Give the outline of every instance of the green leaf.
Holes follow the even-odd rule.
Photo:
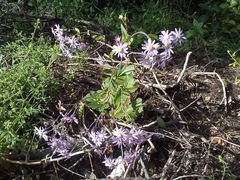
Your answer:
[[[114,53],[112,50],[109,55],[109,58],[112,59],[113,59]]]
[[[198,22],[195,18],[193,21],[193,26],[198,29],[202,27],[204,23],[202,22]]]
[[[236,26],[236,22],[234,20],[230,20],[228,21],[227,22],[227,23],[232,25]]]
[[[131,121],[136,119],[143,111],[142,99],[140,98],[135,99],[137,100],[132,100],[127,109],[127,111],[126,111],[128,116],[125,117],[127,121]]]
[[[197,20],[198,22],[205,23],[208,19],[209,17],[206,15],[201,15]]]
[[[137,89],[137,88],[134,77],[129,75],[128,75],[125,81],[124,82],[124,86],[123,86],[126,91],[130,93],[132,93],[136,91]]]
[[[105,35],[100,35],[102,36],[97,35],[93,35],[92,38],[96,41],[105,41]]]
[[[78,28],[74,28],[74,29],[79,36],[80,34],[80,30]]]
[[[159,116],[157,118],[157,122],[160,127],[165,127],[166,125],[163,119]]]
[[[229,6],[229,4],[225,3],[223,3],[218,6],[223,9],[227,9]]]
[[[132,43],[134,39],[128,34],[123,24],[121,24],[121,28],[122,40],[123,43],[128,43],[126,44],[131,45],[131,43]]]
[[[211,28],[213,31],[217,31],[218,30],[220,26],[219,22],[216,21],[211,24]]]
[[[81,119],[84,113],[84,104],[81,100],[79,103],[78,114],[79,119]]]
[[[193,37],[196,33],[195,34],[195,30],[190,30],[186,32],[186,37],[189,38]]]
[[[236,29],[240,31],[240,23],[236,28]]]
[[[112,70],[110,69],[105,69],[104,68],[103,73],[109,75],[112,73]]]
[[[126,73],[126,75],[131,73],[134,72],[134,68],[135,70],[134,65],[130,65],[128,66],[123,66],[119,75],[120,76],[125,75]]]
[[[87,103],[90,107],[99,111],[100,112],[104,111],[105,109],[109,108],[109,104],[105,102],[106,98],[110,98],[106,96],[106,92],[105,94],[102,90],[97,90],[99,91],[90,91],[90,93],[85,96],[82,100],[82,101]]]
[[[148,34],[148,36],[152,39],[158,39],[158,35],[154,34]]]
[[[129,38],[129,36],[124,26],[123,25],[122,23],[121,25],[121,30],[122,38],[122,42],[126,42],[126,44]]]

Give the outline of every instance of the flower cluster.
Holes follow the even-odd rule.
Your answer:
[[[122,58],[126,58],[126,56],[128,52],[128,47],[127,43],[123,43],[121,40],[121,37],[120,36],[116,36],[115,39],[115,45],[113,45],[112,50],[113,53],[114,51],[114,54],[121,58],[122,60]]]
[[[73,147],[77,145],[78,139],[74,138],[69,135],[69,125],[74,123],[77,125],[79,122],[77,118],[75,117],[76,111],[75,109],[68,112],[67,111],[63,106],[61,102],[59,100],[57,108],[58,106],[60,116],[54,121],[48,121],[44,122],[44,127],[42,126],[39,127],[35,127],[35,135],[47,142],[47,143],[52,149],[54,153],[56,153],[61,156],[67,156],[69,155],[69,151],[73,149]]]
[[[165,31],[161,31],[161,35],[159,35],[159,39],[157,39],[161,42],[161,46],[158,42],[154,42],[156,41],[151,39],[150,38],[142,44],[142,49],[143,51],[138,59],[143,63],[141,64],[152,66],[150,65],[155,65],[161,68],[165,68],[166,64],[169,60],[171,60],[173,52],[173,48],[178,45],[182,45],[182,44],[186,38],[185,37],[181,29],[180,28],[173,31],[169,32],[169,30]]]
[[[138,150],[139,151],[135,151],[131,149],[129,150],[124,151],[124,152],[123,156],[120,156],[116,158],[114,158],[111,156],[107,157],[105,154],[104,161],[102,163],[107,167],[110,169],[112,169],[116,167],[120,164],[122,164],[122,165],[127,167],[128,165],[132,164],[136,157],[139,155],[140,151]]]
[[[130,129],[130,130],[127,128],[120,128],[116,127],[113,131],[112,133],[113,135],[112,140],[113,144],[119,147],[123,146],[128,147],[134,146],[143,143],[148,137],[149,139],[149,135],[144,131],[139,129]]]
[[[112,132],[101,129],[97,131],[90,131],[92,132],[85,131],[81,133],[81,136],[89,139],[91,146],[95,148],[95,152],[101,156],[105,156],[103,163],[111,169],[115,167],[120,163],[127,166],[133,162],[133,161],[138,155],[140,151],[138,150],[132,150],[139,145],[143,143],[149,138],[151,137],[151,134],[143,130],[134,128],[131,129],[122,127],[116,127],[111,131]],[[51,123],[44,123],[45,127],[35,127],[35,133],[39,138],[44,140],[54,152],[61,156],[69,156],[70,151],[73,151],[73,147],[77,147],[78,138],[69,136],[68,129],[68,125],[73,123],[78,124],[78,119],[74,116],[75,112],[69,113],[65,113],[67,111],[59,101],[58,106],[60,117]],[[111,154],[118,154],[112,150],[114,149],[121,149],[122,154],[117,158],[112,158]],[[111,150],[107,150],[109,147]]]
[[[69,154],[69,150],[73,147],[75,143],[75,139],[69,136],[65,136],[67,137],[65,138],[64,139],[60,137],[61,138],[51,137],[47,143],[52,149],[55,152],[62,156],[68,156]]]
[[[64,56],[69,57],[67,58],[72,58],[72,52],[75,48],[76,49],[81,52],[82,51],[86,50],[86,44],[84,43],[80,43],[79,44],[78,39],[74,34],[72,37],[66,36],[64,36],[63,29],[61,29],[59,24],[57,24],[54,26],[55,28],[52,27],[51,29],[53,34],[57,39],[59,44],[59,46]]]
[[[134,147],[141,144],[151,137],[151,134],[148,133],[140,129],[132,129],[120,127],[115,127],[112,132],[111,134],[103,130],[101,130],[94,132],[90,132],[88,136],[93,145],[96,149],[96,152],[101,155],[105,154],[105,158],[103,162],[105,166],[110,168],[111,169],[115,167],[120,163],[124,164],[126,166],[132,163],[133,161],[137,156],[139,152],[140,151],[133,151]],[[110,156],[106,156],[105,148],[110,144],[117,148],[118,149],[123,149],[124,153],[120,156],[117,158],[113,158]],[[120,159],[118,158],[121,157]]]
[[[107,129],[107,127],[99,126],[95,128],[85,129],[80,129],[78,125],[80,121],[75,117],[77,109],[73,108],[69,111],[62,105],[61,101],[58,102],[59,118],[45,122],[44,126],[35,127],[35,135],[42,139],[52,148],[53,152],[61,156],[67,156],[72,155],[69,153],[81,147],[78,143],[79,136],[76,136],[73,125],[77,126],[77,131],[81,133],[80,137],[84,137],[89,146],[93,147],[93,148],[97,154],[104,157],[103,164],[108,168],[112,169],[120,165],[123,166],[129,166],[136,158],[140,152],[140,145],[150,138],[152,134],[137,128],[132,128],[120,127],[116,124],[112,129]],[[162,31],[158,39],[153,40],[149,37],[142,45],[142,52],[140,57],[138,58],[143,64],[151,66],[155,65],[161,68],[165,67],[167,62],[171,60],[174,53],[173,49],[175,46],[182,45],[185,39],[186,39],[181,29],[175,29],[175,31]],[[63,31],[60,27],[60,25],[56,25],[52,28],[52,32],[57,39],[60,49],[65,56],[71,58],[73,57],[72,52],[76,50],[82,51],[86,49],[86,45],[83,43],[79,43],[78,38],[75,36],[70,37],[64,35]],[[115,36],[115,45],[112,46],[112,52],[122,60],[127,58],[128,50],[128,44],[122,41],[120,36]],[[75,136],[70,136],[69,134],[73,134]]]

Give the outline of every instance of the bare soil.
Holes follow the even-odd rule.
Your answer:
[[[153,71],[157,78],[159,83],[155,79],[153,74],[149,69],[136,65],[135,76],[139,89],[132,97],[142,97],[144,106],[144,113],[136,120],[137,124],[145,130],[154,133],[151,140],[153,147],[150,148],[149,144],[143,144],[146,148],[144,165],[143,167],[139,161],[135,162],[133,170],[129,171],[128,178],[131,179],[143,178],[160,179],[240,179],[240,86],[235,84],[236,77],[238,77],[240,70],[229,66],[230,60],[222,58],[216,58],[208,52],[193,52],[189,59],[189,62],[183,75],[178,83],[178,79],[182,71],[185,60],[185,56],[176,55],[172,62],[166,69],[162,70],[155,68]],[[32,165],[21,163],[23,161],[1,161],[1,173],[2,179],[14,178],[15,179],[75,179],[82,179],[77,174],[83,174],[87,179],[91,178],[104,179],[109,172],[102,164],[98,156],[92,156],[92,168],[89,162],[88,155],[84,156],[77,156],[73,158],[56,162],[37,165]],[[64,104],[78,104],[81,99],[91,90],[96,90],[100,88],[103,77],[102,71],[103,67],[95,61],[86,63],[84,70],[77,71],[74,78],[70,81],[62,85],[57,96]],[[60,75],[69,68],[64,62],[55,63],[56,75]],[[89,111],[85,117],[90,121],[93,116]],[[109,63],[113,67],[117,63]],[[143,169],[147,168],[147,172]]]

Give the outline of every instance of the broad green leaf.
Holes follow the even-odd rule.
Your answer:
[[[134,120],[143,112],[142,98],[141,100],[141,98],[137,98],[137,99],[131,101],[131,103],[130,103],[128,108],[127,111],[126,111],[129,116],[124,117],[129,121]]]
[[[112,72],[112,70],[110,69],[105,69],[104,68],[103,73],[106,74],[110,75]]]
[[[202,22],[198,22],[195,18],[193,21],[193,26],[198,29],[199,28],[201,28],[202,27],[204,23]]]
[[[104,98],[106,98],[106,94],[101,90],[97,90],[99,91],[92,91],[83,98],[82,101],[87,103],[90,107],[99,111],[100,112],[101,112],[109,107],[109,106],[108,102],[107,104]]]
[[[120,74],[118,75],[121,76],[125,74],[129,74],[133,72],[135,68],[134,69],[134,65],[130,65],[128,66],[122,66],[124,67],[120,70],[122,70]]]
[[[236,22],[234,20],[230,20],[228,21],[227,22],[227,23],[232,25],[236,26]]]
[[[209,18],[209,16],[208,16],[204,14],[205,15],[201,15],[197,20],[198,22],[205,23]]]
[[[152,39],[158,39],[158,35],[154,34],[148,34],[148,36]]]

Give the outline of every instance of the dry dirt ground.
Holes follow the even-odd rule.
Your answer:
[[[240,87],[234,83],[239,74],[240,70],[229,66],[230,60],[226,59],[217,58],[206,52],[201,53],[193,52],[190,57],[184,73],[183,68],[185,61],[185,57],[179,56],[174,58],[174,63],[170,64],[165,70],[160,70],[154,67],[153,72],[136,64],[135,76],[139,89],[132,97],[139,97],[143,98],[144,112],[137,120],[137,124],[145,130],[154,133],[151,140],[152,144],[151,150],[147,149],[145,153],[145,159],[144,166],[135,161],[134,170],[129,171],[129,176],[133,179],[145,178],[160,179],[240,179]],[[90,167],[88,158],[84,159],[78,164],[74,164],[80,156],[75,157],[75,158],[54,163],[31,166],[25,164],[6,162],[2,162],[7,168],[2,169],[3,179],[11,178],[20,179],[21,175],[25,173],[29,175],[26,179],[67,179],[82,179],[76,174],[89,174],[88,179],[94,169],[94,177],[101,178],[105,178],[108,172],[102,165],[101,160],[92,158],[94,166]],[[85,95],[91,90],[95,90],[99,89],[103,78],[102,67],[96,62],[92,60],[92,65],[87,65],[85,70],[76,72],[75,76],[70,82],[63,84],[59,92],[58,98],[67,104],[77,104],[81,99]],[[67,68],[62,61],[56,64],[56,73],[59,74]],[[90,120],[92,116],[90,111],[85,118]],[[117,63],[109,63],[113,66]],[[179,79],[181,72],[183,76]],[[66,170],[68,167],[70,171]]]
[[[147,155],[147,162],[146,164],[150,178],[173,179],[240,179],[240,92],[240,87],[234,83],[239,74],[239,69],[227,66],[231,61],[227,59],[216,58],[212,55],[205,52],[203,56],[196,55],[197,53],[193,52],[190,57],[184,73],[181,79],[178,79],[183,69],[185,61],[185,57],[179,57],[165,70],[154,69],[154,73],[159,81],[159,85],[156,81],[152,72],[148,69],[136,66],[135,77],[140,89],[134,95],[134,97],[142,97],[144,105],[144,113],[138,118],[137,123],[148,131],[156,133],[151,139],[155,149]],[[63,88],[69,93],[70,90],[73,97],[64,97],[70,101],[74,99],[78,101],[89,89],[99,89],[101,82],[101,71],[98,67],[94,66],[93,70],[84,75],[79,72],[71,83]],[[131,177],[140,177],[147,178],[144,172],[140,167],[135,175],[133,173]]]

